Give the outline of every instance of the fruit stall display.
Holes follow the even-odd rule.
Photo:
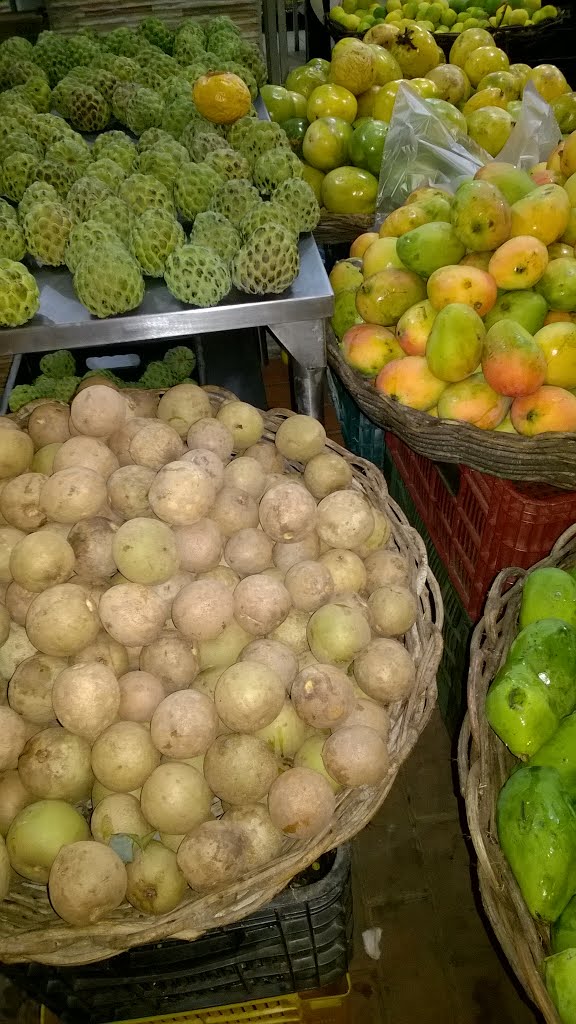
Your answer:
[[[494,583],[472,641],[468,697],[469,714],[460,739],[459,768],[471,834],[478,856],[479,881],[483,902],[500,943],[530,998],[536,1003],[547,1024],[573,1024],[576,1019],[576,818],[574,807],[576,776],[575,748],[576,706],[576,530],[572,526],[557,543],[550,556],[527,573],[519,569],[503,570]]]
[[[110,378],[80,388],[71,404],[39,400],[0,420],[0,676],[4,682],[0,720],[0,959],[80,964],[183,931],[192,938],[216,923],[223,925],[265,904],[291,876],[361,829],[379,807],[433,709],[443,606],[421,542],[387,494],[380,471],[328,441],[323,426],[312,418],[286,413],[264,415],[220,389],[203,389],[188,380],[164,392],[119,390]]]
[[[0,326],[18,326],[30,320],[38,310],[39,296],[34,276],[34,265],[66,266],[73,276],[75,293],[92,315],[101,318],[137,309],[144,296],[146,278],[163,278],[170,293],[184,304],[205,307],[221,302],[233,286],[247,294],[279,294],[288,288],[299,272],[298,234],[312,230],[319,217],[318,203],[282,128],[257,118],[253,105],[266,72],[259,50],[242,39],[232,20],[221,16],[203,25],[187,18],[175,33],[156,18],[145,19],[135,31],[122,27],[99,37],[89,32],[66,37],[43,31],[35,44],[14,36],[0,45],[0,275]]]
[[[330,11],[329,20],[330,26],[345,30],[347,34],[362,35],[375,26],[387,24],[400,24],[403,19],[413,19],[429,31],[439,35],[457,35],[468,28],[482,27],[492,32],[507,28],[528,28],[556,20],[562,13],[556,6],[549,4],[542,5],[541,0],[469,0],[436,0],[432,2],[419,2],[415,0],[385,0],[385,4],[369,3],[365,0],[343,0],[343,4],[334,6]]]

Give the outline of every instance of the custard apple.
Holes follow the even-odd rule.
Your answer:
[[[65,263],[64,255],[66,246],[74,221],[69,209],[62,203],[58,202],[45,201],[33,204],[27,212],[23,222],[24,235],[28,252],[40,263],[52,266],[59,266]]]
[[[14,153],[0,164],[0,193],[15,202],[19,202],[28,186],[35,181],[38,175],[39,165],[37,159],[28,153]]]
[[[132,216],[129,207],[116,195],[110,195],[95,205],[91,212],[90,219],[109,226],[120,236],[124,244],[128,244],[132,220]]]
[[[24,131],[22,124],[14,118],[8,117],[0,117],[0,141],[16,132]],[[32,137],[36,137],[35,132]]]
[[[81,170],[73,165],[45,159],[38,166],[36,175],[36,179],[53,185],[61,197],[65,199],[71,187],[81,174]]]
[[[0,258],[0,327],[13,327],[22,325],[34,317],[39,307],[39,291],[34,277],[21,263],[8,258]]]
[[[249,294],[279,294],[285,291],[299,274],[299,254],[298,245],[293,234],[282,225],[269,224],[255,230],[232,261],[232,278],[236,287]]]
[[[126,176],[126,172],[123,167],[114,160],[103,157],[102,159],[94,161],[89,167],[89,174],[91,178],[96,178],[103,182],[112,192],[117,192],[118,188]]]
[[[246,179],[250,177],[250,167],[247,160],[239,153],[229,148],[219,148],[209,153],[205,158],[205,162],[216,170],[224,180],[241,179]]]
[[[159,143],[151,147],[149,151],[160,152],[167,154],[171,159],[176,161],[180,165],[190,162],[190,157],[187,149],[171,137],[168,141]]]
[[[70,121],[75,128],[83,132],[92,132],[104,130],[111,117],[111,109],[109,104],[101,93],[93,87],[86,85],[73,85],[67,95],[68,116]]]
[[[219,135],[223,144],[224,138],[224,131],[221,126],[211,123],[201,115],[197,114],[185,127],[182,132],[179,140],[189,151],[192,155],[192,146],[197,135],[200,134]]]
[[[114,244],[108,246],[103,244],[84,256],[78,265],[73,280],[74,288],[79,299],[92,315],[101,318],[121,314],[137,308],[143,300],[145,288],[144,280],[136,262],[129,254],[122,251]]]
[[[18,214],[13,206],[8,202],[4,199],[0,199],[0,218],[11,220],[16,223],[18,223]]]
[[[34,48],[33,58],[34,62],[40,65],[48,75],[48,80],[52,88],[66,75],[73,65],[70,51],[66,39],[53,32],[42,32]]]
[[[217,150],[227,149],[230,153],[234,152],[225,140],[216,133],[211,131],[206,130],[193,134],[189,132],[189,139],[187,143],[187,148],[192,159],[197,162],[203,162],[207,156]]]
[[[104,156],[108,156],[107,149],[112,145],[126,149],[126,151],[135,154],[135,148],[134,144],[130,138],[125,132],[113,129],[98,135],[93,142],[92,153],[94,160]]]
[[[114,91],[112,99],[112,111],[115,118],[122,123],[126,123],[127,111],[128,105],[133,96],[135,96],[141,87],[136,82],[128,81],[118,83]]]
[[[291,152],[289,140],[283,129],[275,122],[252,119],[252,123],[247,127],[239,141],[235,141],[233,145],[254,165],[259,156],[268,151],[274,151],[281,148]]]
[[[174,46],[175,33],[158,18],[150,17],[144,19],[138,26],[137,33],[145,37],[147,41],[165,51],[166,53],[171,54]]]
[[[67,195],[67,204],[75,220],[81,222],[91,218],[93,207],[113,193],[100,179],[86,175],[78,179],[71,187]]]
[[[169,256],[166,264],[165,281],[169,291],[179,300],[188,304],[202,307],[215,306],[227,295],[231,287],[230,273],[226,264],[211,248],[193,244],[188,244],[177,249]]]
[[[299,232],[309,232],[314,230],[320,219],[320,208],[312,187],[303,179],[294,177],[281,183],[272,194],[271,205],[281,204],[283,206],[288,206],[296,219]]]
[[[124,180],[121,185],[118,194],[120,198],[129,208],[133,214],[140,215],[147,209],[154,208],[163,209],[173,213],[174,209],[171,195],[164,185],[151,175],[135,173]]]
[[[100,46],[96,41],[85,34],[78,33],[67,37],[68,46],[68,50],[72,67],[90,64],[100,53]]]
[[[137,146],[137,152],[141,153],[159,144],[164,145],[173,141],[172,137],[160,127],[150,127],[143,132],[138,141]]]
[[[179,74],[180,77],[186,80],[189,88],[194,85],[196,81],[210,70],[208,62],[203,58],[207,58],[207,54],[203,54],[202,59],[198,59],[187,65],[181,67]]]
[[[160,95],[152,89],[141,87],[134,92],[128,100],[126,107],[126,124],[134,134],[140,136],[146,129],[159,126],[162,120],[164,108],[164,103]]]
[[[63,163],[74,167],[80,174],[84,173],[90,162],[90,151],[85,145],[83,141],[80,143],[72,139],[61,139],[49,146],[46,151],[46,159],[51,161]]]
[[[201,59],[205,51],[203,41],[195,35],[189,32],[183,31],[179,31],[176,36],[173,52],[176,60],[183,65],[190,65],[196,60]]]
[[[190,84],[181,74],[181,69],[179,66],[179,73],[163,81],[159,91],[167,107],[178,101],[183,101],[190,102]],[[166,117],[166,107],[164,117]]]
[[[106,34],[104,41],[106,48],[115,54],[128,57],[132,57],[137,53],[141,43],[141,38],[131,29],[127,27],[119,27]]]
[[[16,220],[10,217],[3,215],[2,208],[0,208],[0,258],[5,258],[16,261],[22,260],[26,253],[26,245],[22,229]]]
[[[144,274],[154,277],[163,277],[167,259],[174,250],[184,245],[185,239],[184,230],[178,221],[165,210],[149,209],[133,221],[130,242],[131,252],[138,262]]]
[[[128,253],[119,235],[107,225],[93,220],[87,220],[82,223],[74,225],[70,233],[65,252],[65,261],[69,270],[74,274],[83,257],[92,252],[97,246],[118,247],[122,252]]]
[[[155,92],[162,98],[161,91],[162,84],[166,79],[159,69],[155,68],[149,63],[143,62],[137,79],[139,85]]]
[[[261,204],[262,200],[256,188],[246,179],[233,179],[218,188],[209,205],[209,209],[222,214],[236,226],[238,226],[247,212],[253,207]]]
[[[253,182],[262,195],[270,196],[281,183],[292,178],[301,178],[303,173],[302,164],[298,157],[291,150],[280,150],[264,152],[255,162],[253,170]]]
[[[138,159],[136,170],[142,174],[151,175],[163,184],[171,194],[181,165],[171,154],[160,146],[145,151],[141,153]]]
[[[181,164],[175,183],[174,191],[176,206],[185,221],[193,221],[196,215],[208,208],[217,190],[223,183],[223,179],[214,170],[204,163],[193,164]]]
[[[253,75],[259,88],[267,82],[267,68],[257,44],[252,44],[242,39],[238,39],[232,59],[247,68]]]
[[[240,232],[244,241],[248,240],[257,228],[272,224],[276,224],[287,228],[297,240],[299,232],[297,220],[292,209],[285,204],[279,202],[275,204],[267,202],[254,207],[246,213],[239,225]]]
[[[213,249],[218,253],[224,262],[229,263],[234,255],[239,251],[242,243],[240,235],[232,223],[221,214],[211,211],[206,211],[198,214],[194,222],[190,237],[191,243]]]
[[[16,59],[7,63],[5,67],[4,81],[7,87],[24,84],[32,78],[39,78],[43,80],[47,83],[48,79],[46,74],[41,67],[30,60],[20,59]],[[2,59],[0,54],[0,66],[4,66],[2,63]]]
[[[28,153],[39,160],[43,158],[43,150],[40,144],[28,134],[21,130],[6,136],[2,141],[1,155],[2,161],[14,153]]]
[[[62,118],[51,114],[38,114],[33,119],[28,131],[40,144],[46,148],[55,142],[68,137],[72,137],[76,134]]]
[[[15,95],[13,90],[9,90],[4,92],[0,92],[0,118],[9,117],[17,120],[19,124],[27,130],[29,125],[33,123],[33,119],[37,114],[30,102],[26,101],[23,97]]]
[[[119,82],[137,81],[140,71],[140,67],[136,61],[128,57],[107,54],[101,56],[99,59],[103,68],[111,72]],[[102,56],[107,57],[106,61],[102,61]]]
[[[57,84],[52,91],[51,100],[52,109],[63,118],[69,117],[69,97],[74,87],[73,80],[68,77],[66,77]]]
[[[21,224],[31,206],[38,202],[60,202],[58,193],[54,187],[46,182],[36,181],[31,184],[25,191],[18,205],[18,213]]]
[[[7,37],[0,45],[0,58],[10,57],[16,59],[33,60],[34,48],[32,43],[28,39],[15,35]]]
[[[193,120],[197,112],[195,106],[189,96],[189,87],[187,83],[183,83],[188,92],[188,95],[172,99],[165,106],[161,125],[163,129],[177,139],[179,138],[183,130],[190,121]]]

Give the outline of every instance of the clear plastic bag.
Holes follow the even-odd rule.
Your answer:
[[[473,176],[479,168],[494,159],[466,135],[449,131],[437,114],[408,85],[402,84],[399,88],[385,144],[380,175],[376,218],[378,225],[391,212],[403,204],[410,193],[423,185],[435,185],[453,192],[463,180]],[[546,158],[561,139],[561,133],[551,109],[530,82],[524,91],[520,115],[507,143],[496,158],[526,169]]]

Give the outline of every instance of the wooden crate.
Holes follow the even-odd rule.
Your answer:
[[[105,32],[122,26],[136,26],[143,18],[155,16],[174,26],[185,18],[198,16],[204,20],[222,14],[231,16],[246,38],[259,42],[261,38],[261,0],[190,0],[186,3],[173,0],[127,0],[119,5],[118,0],[46,0],[46,8],[51,29],[71,33],[83,28],[92,28],[99,32]]]

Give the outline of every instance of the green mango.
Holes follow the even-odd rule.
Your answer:
[[[497,803],[496,820],[499,842],[518,884],[530,912],[537,919],[552,922],[558,918],[576,891],[576,815],[557,771],[552,768],[537,766],[523,766],[510,777],[500,792]]]
[[[576,949],[570,947],[546,959],[544,963],[544,976],[547,989],[563,1024],[576,1024]]]
[[[553,924],[551,931],[551,948],[554,953],[562,952],[563,950],[576,948],[576,897],[573,897],[569,902],[557,920]]]
[[[576,580],[568,573],[558,568],[542,568],[534,570],[527,578],[524,587],[519,620],[521,629],[535,621],[546,618],[558,618],[576,627]]]
[[[530,623],[518,635],[510,647],[506,663],[508,665],[519,662],[529,667],[546,687],[551,708],[561,718],[571,713],[576,706],[576,628],[559,619],[547,618]]]
[[[404,266],[423,277],[427,278],[436,270],[445,266],[459,263],[465,254],[465,247],[456,235],[450,224],[441,220],[424,224],[407,232],[397,240],[397,253]]]
[[[512,320],[521,326],[531,334],[537,333],[544,325],[545,318],[548,311],[548,305],[543,297],[528,289],[505,292],[498,297],[493,307],[484,318],[485,327],[488,331],[494,324],[504,319]]]
[[[364,322],[363,318],[359,314],[356,307],[356,289],[350,289],[341,292],[335,295],[334,308],[334,312],[330,322],[335,335],[339,342],[350,327]]]
[[[550,767],[557,770],[571,799],[576,803],[576,714],[571,714],[561,721],[556,731],[537,751],[530,759],[530,764]]]
[[[450,303],[438,312],[426,343],[426,357],[430,371],[438,378],[450,383],[455,383],[469,377],[479,366],[486,332],[482,320],[471,307],[463,303]],[[396,251],[399,255],[399,244]]]
[[[543,744],[552,737],[561,721],[551,708],[546,688],[532,669],[522,663],[510,664],[506,663],[497,674],[488,691],[485,706],[485,712],[491,728],[517,757],[528,757],[536,753]]]

